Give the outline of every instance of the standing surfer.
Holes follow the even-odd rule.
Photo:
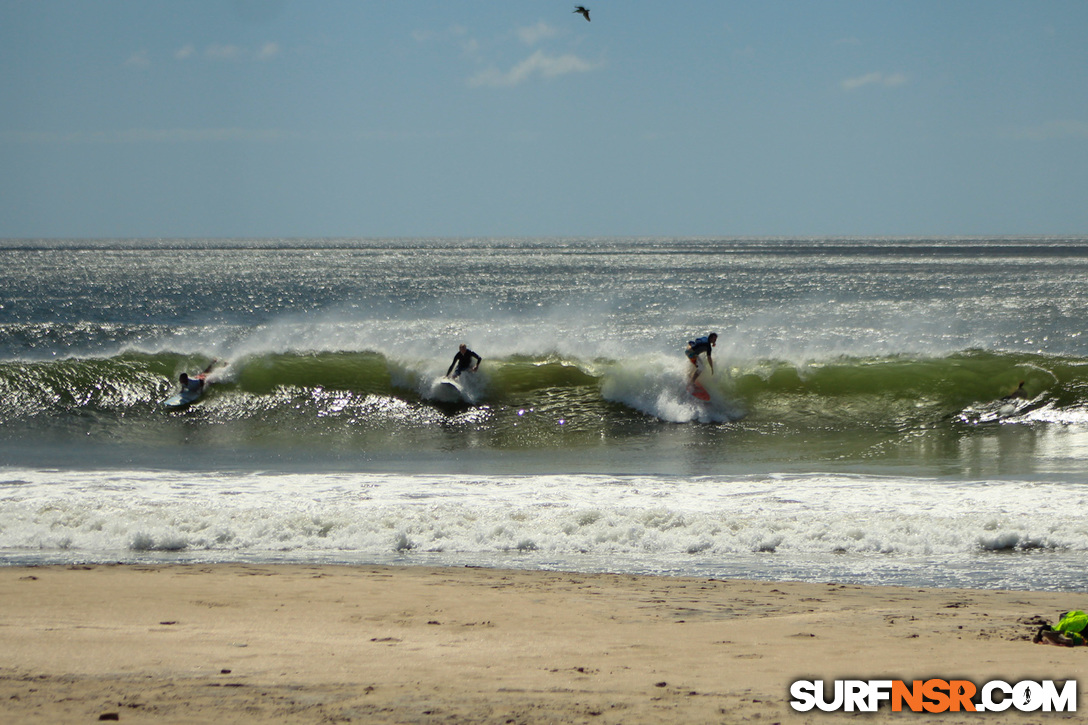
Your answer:
[[[711,333],[706,336],[688,342],[685,352],[689,361],[693,367],[690,381],[693,382],[697,379],[701,372],[698,363],[699,354],[706,354],[706,361],[710,369],[712,376],[714,369],[712,358],[712,349],[715,345],[718,337],[716,333]]]
[[[462,373],[471,368],[471,372],[476,372],[482,359],[479,355],[467,348],[466,344],[462,343],[449,368],[445,376],[455,381]],[[475,365],[473,365],[473,359],[475,359]]]

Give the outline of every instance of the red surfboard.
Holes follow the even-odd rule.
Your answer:
[[[694,397],[702,401],[710,401],[710,396],[707,390],[697,381],[690,383],[688,389],[689,393]]]

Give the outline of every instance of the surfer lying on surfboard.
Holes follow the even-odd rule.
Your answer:
[[[471,368],[471,372],[476,372],[482,359],[479,355],[468,349],[466,344],[461,343],[458,351],[445,375],[451,379],[456,380],[462,373]],[[475,366],[471,361],[475,359]],[[454,371],[451,377],[451,371]]]
[[[205,385],[207,376],[216,365],[219,359],[213,359],[210,365],[201,372],[194,376],[190,376],[184,372],[179,375],[179,381],[182,387],[182,392],[199,393]]]
[[[718,336],[715,332],[688,342],[685,353],[692,366],[692,374],[688,382],[693,382],[697,379],[701,372],[698,362],[699,355],[705,353],[706,357],[706,361],[710,369],[712,376],[714,369],[712,358],[712,349],[715,345]]]
[[[215,358],[203,372],[191,376],[186,373],[179,374],[180,391],[162,401],[161,405],[168,410],[179,410],[187,407],[201,398],[209,382],[206,377],[220,362]]]

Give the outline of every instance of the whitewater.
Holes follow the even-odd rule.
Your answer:
[[[120,561],[269,561],[467,565],[915,585],[1081,590],[1088,539],[1088,341],[1083,337],[1088,240],[1080,238],[960,239],[520,239],[0,240],[0,561],[7,564]],[[696,401],[686,392],[686,341],[717,331],[713,371],[701,374],[712,401]],[[433,393],[461,341],[484,356],[479,372],[465,377],[465,399],[451,404]],[[222,360],[203,399],[181,412],[161,408],[181,372],[198,372],[214,359]]]

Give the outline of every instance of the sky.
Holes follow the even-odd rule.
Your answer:
[[[588,0],[590,23],[560,0],[0,0],[0,237],[235,237],[840,236],[1088,235],[1088,3],[1083,0],[688,0]]]

